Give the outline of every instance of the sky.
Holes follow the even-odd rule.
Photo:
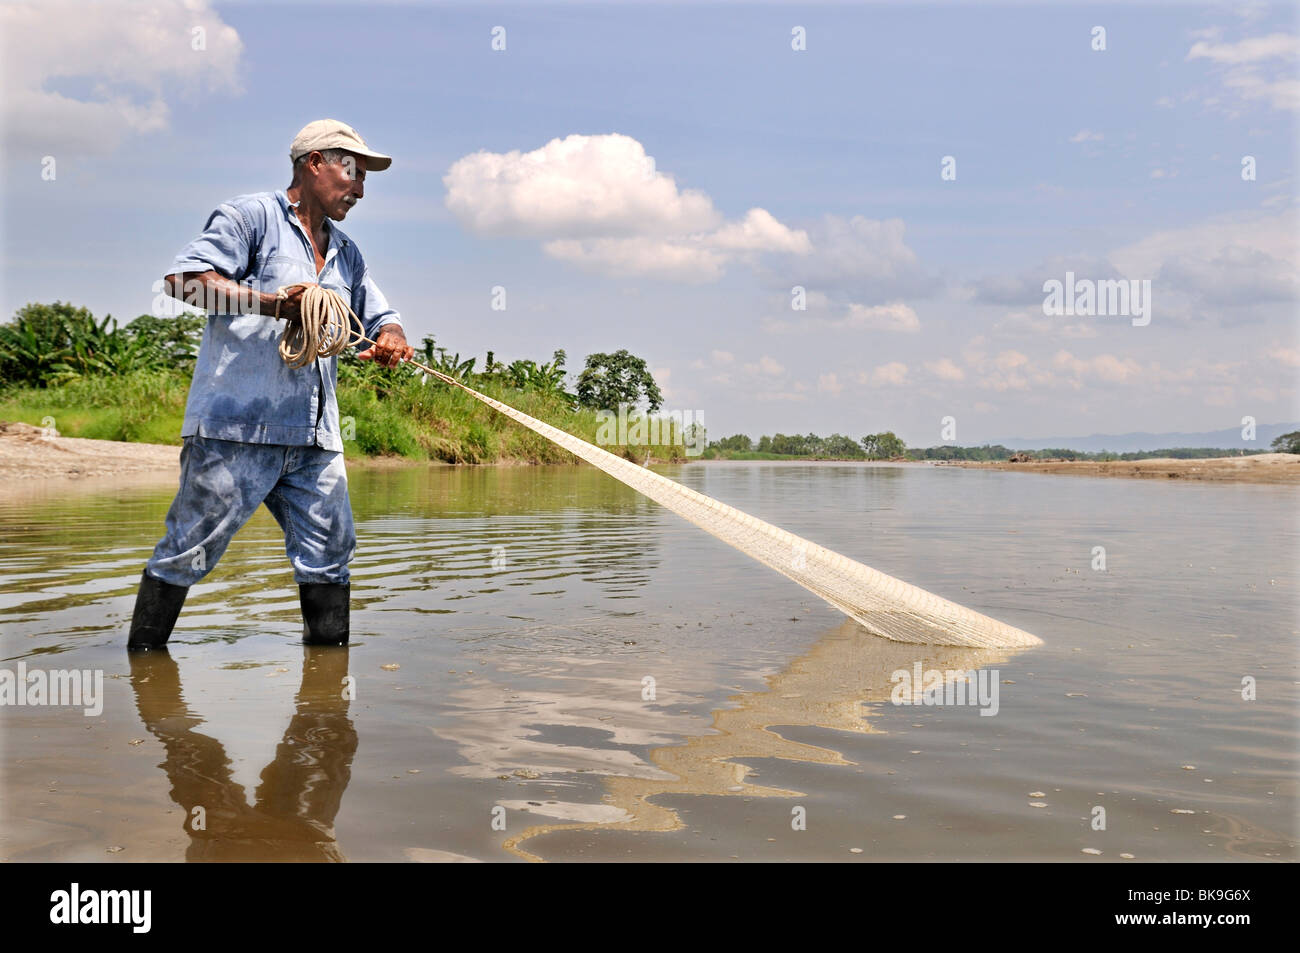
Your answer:
[[[288,145],[299,128],[318,117],[345,120],[394,163],[366,179],[366,196],[343,222],[415,343],[426,334],[460,356],[545,359],[562,347],[575,374],[588,354],[625,348],[646,360],[672,409],[702,417],[710,435],[895,431],[913,447],[1053,435],[1208,430],[1298,420],[1297,121],[1300,111],[1296,4],[630,4],[229,4],[182,0],[130,3],[0,2],[1,317],[32,301],[66,300],[124,320],[155,310],[159,278],[217,205],[235,195],[288,186]],[[1049,281],[1076,291],[1096,281],[1139,293],[1119,315],[1084,297],[1070,313],[1046,314]]]

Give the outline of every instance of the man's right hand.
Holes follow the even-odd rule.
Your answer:
[[[287,289],[285,298],[281,300],[276,293],[263,293],[263,298],[260,309],[262,313],[272,316],[277,316],[281,319],[291,321],[297,321],[301,319],[301,300],[306,286],[299,284]]]

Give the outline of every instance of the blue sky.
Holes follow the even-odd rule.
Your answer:
[[[45,2],[0,6],[5,48],[2,313],[32,301],[65,299],[125,318],[151,310],[154,282],[216,204],[233,195],[287,185],[289,139],[307,121],[328,116],[349,122],[395,163],[367,179],[367,195],[344,223],[415,340],[427,332],[461,355],[543,358],[563,347],[575,372],[588,352],[625,347],[650,362],[672,408],[701,412],[711,434],[895,430],[914,446],[940,443],[941,418],[954,416],[960,444],[1016,436],[1212,429],[1298,419],[1296,314],[1297,16],[1294,5],[1160,4],[597,5],[154,4],[148,7]],[[1151,280],[1151,323],[1137,327],[1124,315],[1045,316],[1042,283],[1070,271],[1081,278]],[[491,310],[494,286],[506,288],[506,310]],[[806,289],[806,311],[791,309],[793,287]],[[956,179],[940,178],[942,157],[955,158]],[[491,49],[493,27],[505,27],[506,50]],[[805,28],[806,50],[792,50],[792,28]],[[1242,157],[1255,158],[1256,179],[1242,180]],[[44,156],[56,160],[54,180],[41,178]],[[1105,50],[1092,49],[1096,26],[1105,28]]]

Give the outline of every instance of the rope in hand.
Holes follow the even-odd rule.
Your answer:
[[[298,318],[285,318],[287,325],[279,344],[279,354],[290,368],[301,368],[315,361],[317,357],[337,356],[345,347],[370,340],[357,330],[362,324],[345,300],[335,291],[310,283],[303,283]],[[277,300],[275,318],[280,321],[280,304],[297,285],[279,287],[276,296]]]

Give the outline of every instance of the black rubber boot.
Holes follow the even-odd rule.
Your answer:
[[[127,649],[143,651],[165,648],[188,592],[188,587],[172,585],[151,576],[145,571],[142,576],[133,613]]]
[[[304,626],[304,645],[348,645],[349,636],[350,584],[309,584],[300,583],[299,587]]]

